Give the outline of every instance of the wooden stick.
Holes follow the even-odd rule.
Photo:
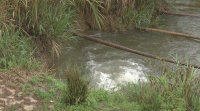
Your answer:
[[[187,16],[200,18],[200,15],[188,14],[180,13],[168,11],[164,10],[160,10],[159,12],[172,15],[183,16]]]
[[[167,58],[161,57],[154,55],[139,51],[129,48],[116,44],[109,42],[99,39],[86,35],[85,35],[78,33],[74,33],[75,36],[78,36],[83,38],[86,39],[99,43],[115,48],[119,49],[133,53],[143,56],[159,60],[165,61],[170,63],[174,63],[177,64],[177,62]],[[191,64],[188,64],[188,65],[193,67],[196,68],[200,69],[200,66],[195,65]],[[179,64],[187,66],[187,64],[180,62]]]
[[[199,39],[200,39],[200,36],[191,35],[182,33],[175,32],[164,30],[152,28],[144,27],[135,27],[135,28],[144,30],[149,31],[158,32],[165,33],[173,35],[181,36],[190,38]]]

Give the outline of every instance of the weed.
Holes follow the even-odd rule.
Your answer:
[[[193,110],[197,111],[200,110],[198,106],[200,105],[199,100],[199,83],[199,77],[196,73],[196,69],[195,71],[194,68],[187,66],[189,67],[180,67],[180,66],[174,70],[170,71],[165,71],[167,72],[162,73],[160,77],[150,75],[148,78],[149,82],[148,83],[144,83],[137,85],[138,84],[129,83],[126,85],[127,89],[126,91],[130,98],[130,100],[134,101],[139,103],[143,110],[176,110],[180,111],[189,110],[187,111]]]
[[[20,38],[20,33],[21,32],[17,31],[14,33],[10,33],[6,31],[0,39],[0,53],[1,51],[0,58],[0,65],[1,69],[10,69],[12,67],[23,67],[27,69],[35,69],[39,67],[38,61],[33,59],[32,57],[35,51],[36,50],[32,49],[33,43],[30,39],[22,36]]]
[[[36,85],[41,81],[43,80],[38,78],[39,77],[35,77],[30,80],[30,82],[34,85]]]
[[[103,2],[100,0],[71,0],[74,2],[75,6],[78,10],[79,13],[80,11],[80,15],[83,16],[91,16],[92,13],[92,19],[96,21],[95,22],[99,28],[100,30],[101,28],[101,26],[105,24],[104,23],[105,18],[103,14],[100,10],[104,10],[104,7],[102,5]]]
[[[127,28],[132,29],[133,26],[147,26],[145,27],[156,25],[160,19],[159,15],[156,12],[157,9],[158,11],[160,7],[159,6],[158,4],[163,1],[161,0],[115,0],[104,0],[106,1],[98,0],[73,0],[76,8],[81,16],[85,19],[89,19],[90,23],[92,19],[94,22],[95,20],[95,24],[90,24],[92,28],[96,28],[96,24],[100,30],[102,26],[109,25],[107,24],[107,18],[105,18],[109,15],[114,15],[118,17],[119,23],[123,24],[122,25],[122,26],[126,26]]]
[[[27,86],[27,84],[21,84],[22,91],[25,92],[25,90]]]
[[[15,111],[16,109],[16,107],[15,106],[11,106],[7,109],[9,109],[9,111]]]
[[[46,111],[49,110],[49,106],[51,106],[51,110],[56,111],[71,111],[75,110],[84,111],[95,111],[102,110],[106,111],[115,110],[122,110],[131,111],[133,110],[140,111],[141,107],[136,103],[134,102],[130,102],[127,97],[123,92],[109,92],[103,89],[88,90],[87,95],[85,101],[79,101],[79,103],[72,105],[66,105],[66,100],[68,96],[65,95],[68,94],[68,93],[66,89],[67,87],[66,82],[59,80],[58,80],[51,76],[50,76],[43,73],[41,75],[43,79],[43,81],[38,81],[38,84],[42,83],[43,84],[45,89],[36,87],[36,88],[31,87],[32,89],[31,91],[36,93],[38,97],[39,97],[43,99],[43,105],[42,103],[40,107],[37,107],[38,110],[42,110]],[[30,92],[30,87],[32,83],[30,82],[31,84],[22,85],[22,89],[24,89],[24,92]],[[79,91],[78,96],[82,96],[84,94]],[[80,76],[79,79],[83,79]],[[69,94],[71,94],[70,91]]]
[[[39,90],[37,92],[37,96],[40,98],[44,99],[50,96],[49,95],[47,92],[43,92]]]
[[[79,68],[77,67],[76,66],[73,70],[73,68],[68,70],[66,74],[67,80],[66,79],[66,84],[67,84],[63,92],[63,97],[67,105],[68,104],[72,105],[74,104],[78,104],[82,102],[86,102],[85,101],[88,95],[89,85],[90,81],[87,81],[83,80],[80,76],[81,72]]]
[[[27,95],[31,94],[32,91],[33,93],[34,89],[28,84],[21,84],[20,86],[22,89],[23,95]]]
[[[32,1],[24,0],[19,0],[15,1],[11,0],[4,1],[0,0],[0,9],[5,10],[0,13],[0,40],[1,44],[0,47],[0,51],[4,53],[0,55],[0,64],[1,68],[7,68],[19,66],[24,67],[29,69],[38,68],[38,62],[33,57],[37,48],[35,44],[39,45],[41,52],[45,52],[51,50],[52,50],[53,55],[57,55],[59,58],[61,51],[61,49],[57,42],[61,43],[70,39],[72,27],[71,23],[72,23],[71,19],[74,15],[74,11],[70,8],[72,4],[71,4],[70,0],[58,0],[54,1],[50,0],[36,0]]]
[[[90,94],[88,98],[87,97],[85,104],[84,102],[85,105],[94,109],[98,109],[99,107],[98,102],[97,104],[97,100],[94,99],[96,98],[90,97]]]
[[[133,25],[139,27],[149,27],[157,25],[161,15],[158,15],[155,10],[157,10],[156,7],[158,2],[157,1],[159,0],[148,0],[144,1],[137,1],[131,2],[134,4],[127,4],[127,7],[121,9],[121,16],[120,14],[119,19],[120,23],[124,24],[128,24],[127,27],[128,29],[132,29]],[[130,2],[132,0],[128,1]]]
[[[61,46],[57,43],[67,43],[65,42],[74,38],[71,33],[73,30],[74,32],[72,23],[77,21],[71,20],[78,14],[84,17],[88,16],[95,22],[94,26],[98,26],[100,30],[106,21],[106,17],[108,14],[115,15],[118,17],[122,24],[128,24],[127,28],[131,28],[133,25],[142,26],[149,26],[153,23],[152,20],[158,21],[160,17],[157,17],[155,12],[156,8],[155,7],[158,0],[148,0],[144,1],[138,0],[108,0],[104,1],[100,0],[54,0],[56,1],[48,0],[35,0],[31,1],[27,0],[16,0],[18,1],[9,0],[5,1],[1,0],[0,3],[0,9],[3,10],[0,14],[0,53],[0,64],[1,70],[8,69],[12,67],[24,67],[28,69],[36,69],[39,67],[39,63],[34,57],[36,50],[42,52],[51,52],[59,58],[61,51]],[[37,48],[35,44],[40,45]],[[153,18],[155,14],[156,19]],[[77,12],[73,11],[77,9]]]
[[[56,93],[55,89],[51,89],[48,91],[51,95],[55,95]]]
[[[108,93],[109,95],[108,91],[107,91],[103,89],[99,89],[96,91],[97,90],[92,91],[93,95],[92,93],[94,99],[99,102],[106,101],[108,100]]]

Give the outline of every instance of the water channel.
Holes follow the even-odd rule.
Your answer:
[[[158,72],[162,70],[157,67],[153,69],[154,65],[159,67],[162,63],[162,62],[127,52],[113,48],[97,43],[88,40],[80,39],[77,45],[74,45],[72,49],[66,49],[63,53],[62,58],[57,61],[56,66],[60,67],[61,69],[65,69],[70,57],[71,63],[83,64],[88,70],[88,77],[91,77],[91,85],[97,87],[104,87],[105,89],[109,89],[115,87],[118,83],[135,82],[136,84],[139,79],[142,81],[147,81],[145,74],[146,75],[150,75],[148,74]],[[190,60],[192,64],[200,65],[200,41],[188,38],[159,33],[136,30],[130,31],[126,33],[110,33],[90,30],[90,31],[85,32],[85,34],[104,40],[108,41],[124,46],[141,51],[160,56],[165,57],[172,59],[177,55],[178,55],[179,60],[189,56]],[[196,18],[192,17],[182,16],[164,15],[161,20],[160,25],[161,29],[200,36],[200,18]],[[168,0],[172,4],[182,13],[196,14],[196,15],[200,14],[200,0]]]

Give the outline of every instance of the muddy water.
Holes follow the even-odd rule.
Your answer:
[[[65,69],[70,57],[70,61],[73,63],[82,64],[88,69],[88,77],[91,77],[91,86],[102,87],[106,89],[110,89],[114,87],[119,83],[133,82],[137,83],[139,79],[142,81],[147,81],[146,76],[147,75],[155,72],[159,72],[161,70],[158,68],[151,68],[155,66],[161,66],[162,62],[155,60],[151,59],[131,53],[123,51],[106,46],[91,41],[80,39],[77,45],[74,45],[72,49],[66,49],[63,54],[61,59],[57,62],[56,66],[58,66],[62,69]],[[89,31],[85,32],[85,34],[104,40],[108,41],[124,46],[145,52],[152,54],[169,58],[174,59],[172,58],[177,56],[180,60],[189,56],[191,60],[190,61],[191,63],[200,65],[200,41],[192,39],[176,36],[166,34],[158,33],[135,30],[129,32],[125,34],[119,33],[110,33],[95,31]],[[163,29],[200,36],[200,18],[182,17],[178,16],[167,15],[163,16],[160,24],[160,28]],[[200,14],[200,0],[171,0],[171,4],[173,4],[180,12],[185,13],[196,14]]]

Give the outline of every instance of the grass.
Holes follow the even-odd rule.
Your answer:
[[[35,70],[39,69],[41,64],[36,55],[51,52],[51,55],[55,55],[59,57],[61,53],[61,43],[65,43],[74,39],[71,32],[74,31],[73,24],[77,20],[73,20],[78,16],[82,17],[86,20],[92,21],[94,26],[93,28],[97,27],[100,29],[109,24],[105,24],[107,20],[107,15],[113,15],[117,16],[118,21],[126,27],[131,29],[132,26],[152,26],[161,17],[156,14],[156,4],[158,0],[107,0],[105,1],[99,0],[32,0],[32,1],[26,0],[0,0],[0,24],[0,70],[8,70],[12,68],[23,68],[29,70]],[[67,80],[63,82],[64,81],[57,80],[52,76],[41,74],[42,77],[36,77],[31,79],[29,83],[20,85],[24,95],[29,95],[32,91],[39,97],[43,99],[43,103],[37,110],[46,111],[52,110],[56,111],[75,110],[87,111],[102,110],[106,111],[115,110],[123,110],[130,111],[134,110],[138,111],[145,110],[175,110],[199,110],[199,100],[197,91],[198,87],[198,80],[194,79],[193,74],[186,71],[183,75],[183,80],[180,76],[174,77],[175,79],[169,79],[169,75],[165,73],[164,77],[149,76],[149,83],[144,83],[142,87],[131,83],[126,85],[127,89],[126,92],[109,92],[103,89],[89,89],[89,82],[84,80],[80,76],[80,72],[76,69],[70,69],[66,74]],[[51,110],[48,106],[53,104]],[[16,110],[12,106],[10,110]],[[43,88],[37,87],[42,84]],[[183,74],[180,70],[178,73]],[[176,75],[176,71],[172,73]],[[178,85],[182,87],[174,87]],[[192,87],[197,87],[196,90]]]
[[[195,69],[191,67],[187,66],[189,67],[179,67],[175,69],[163,73],[162,72],[160,77],[152,75],[148,76],[148,78],[149,82],[145,83],[139,84],[128,83],[126,86],[126,92],[129,96],[131,100],[137,102],[141,106],[142,110],[153,110],[160,111],[158,110],[166,111],[170,110],[183,111],[196,111],[200,110],[199,107],[200,104],[199,99],[199,81],[200,79]]]
[[[44,74],[42,74],[42,75],[44,79],[38,83],[41,83],[45,85],[44,90],[45,91],[41,91],[40,88],[35,88],[34,91],[37,96],[43,99],[43,104],[39,107],[38,108],[39,111],[52,111],[50,110],[57,111],[67,111],[65,110],[71,111],[75,110],[84,111],[92,111],[105,110],[103,111],[118,110],[123,109],[127,111],[131,111],[134,109],[139,109],[140,107],[134,102],[129,102],[128,98],[122,93],[118,92],[109,92],[103,89],[92,89],[88,91],[88,95],[85,101],[80,101],[82,102],[78,103],[72,105],[66,104],[65,97],[61,95],[66,93],[67,92],[63,93],[63,90],[66,90],[67,85],[65,82],[58,80],[51,76]],[[54,104],[52,108],[50,109],[47,107],[52,104],[50,103],[52,102]],[[36,86],[38,85],[34,85],[33,87]]]
[[[1,10],[0,15],[0,70],[8,70],[16,67],[20,68],[22,67],[29,70],[34,70],[39,69],[40,63],[35,56],[39,53],[52,52],[52,55],[60,56],[61,50],[60,43],[64,43],[72,39],[73,41],[72,31],[74,31],[73,24],[75,22],[74,18],[78,16],[82,17],[86,20],[92,21],[94,26],[90,28],[98,27],[100,29],[107,25],[107,16],[112,15],[117,16],[118,22],[131,29],[134,26],[141,26],[149,27],[155,25],[159,21],[160,17],[156,12],[157,8],[156,6],[159,0],[107,0],[105,1],[99,0],[34,0],[30,1],[26,0],[0,0],[0,7]],[[134,110],[139,111],[158,110],[166,111],[170,110],[177,111],[200,111],[199,84],[199,77],[194,69],[188,66],[189,67],[175,67],[177,68],[160,74],[162,76],[157,76],[149,75],[147,83],[136,84],[130,83],[124,86],[124,91],[113,92],[109,92],[103,89],[89,89],[89,82],[79,77],[80,73],[77,69],[72,69],[67,72],[67,80],[63,82],[49,75],[41,74],[42,78],[36,77],[31,79],[29,83],[20,85],[25,96],[33,92],[39,97],[43,99],[43,103],[37,110],[46,111],[52,110],[56,111],[75,110],[87,111],[102,110],[106,111],[115,110],[121,110],[130,111]],[[39,84],[43,84],[43,88],[38,88]],[[51,110],[48,106],[53,104]],[[9,110],[15,110],[14,106]]]
[[[41,81],[43,80],[38,78],[39,77],[35,77],[30,80],[30,82],[34,85],[36,85]]]
[[[0,65],[1,69],[9,69],[13,67],[22,67],[28,69],[37,69],[39,66],[39,61],[38,61],[33,58],[33,54],[35,53],[35,49],[33,49],[34,44],[33,43],[30,39],[23,36],[20,36],[20,32],[19,31],[15,32],[10,32],[6,31],[0,39]]]
[[[1,70],[5,70],[9,69],[13,67],[23,67],[26,69],[36,69],[39,67],[39,63],[36,57],[37,54],[43,53],[47,53],[52,52],[51,55],[59,57],[61,52],[61,46],[57,43],[66,43],[66,41],[72,40],[73,37],[70,32],[73,30],[72,19],[76,14],[74,14],[74,10],[70,8],[72,5],[70,0],[63,0],[59,2],[57,1],[45,0],[35,0],[31,1],[25,0],[16,0],[18,1],[9,0],[5,1],[1,0],[0,3],[0,9],[3,10],[0,14],[0,55],[0,66]]]
[[[52,76],[42,73],[40,77],[35,77],[31,79],[29,83],[21,86],[23,90],[23,94],[26,95],[31,94],[33,91],[39,98],[43,99],[42,104],[36,109],[43,111],[63,111],[67,110],[71,111],[75,110],[86,111],[97,111],[101,110],[106,111],[116,110],[131,111],[190,111],[200,111],[200,102],[199,91],[200,87],[199,82],[200,79],[196,69],[189,66],[182,66],[176,65],[178,66],[171,69],[164,70],[158,75],[151,75],[147,76],[149,82],[138,82],[138,84],[132,83],[128,83],[124,85],[121,85],[122,89],[121,91],[107,91],[103,89],[97,89],[93,88],[89,89],[88,86],[86,91],[84,88],[86,84],[87,86],[89,81],[85,81],[82,77],[79,77],[80,73],[80,68],[75,67],[70,70],[66,71],[67,78],[65,82],[65,80],[59,80]],[[76,86],[79,82],[80,84]],[[48,107],[51,106],[51,109]]]
[[[78,104],[82,102],[85,102],[88,95],[89,85],[90,81],[86,81],[81,78],[80,76],[81,72],[81,68],[77,67],[73,68],[69,68],[67,71],[65,76],[67,77],[66,81],[66,85],[64,91],[63,89],[63,94],[62,94],[64,99],[66,103],[67,104],[71,105]]]
[[[29,69],[36,69],[39,67],[39,63],[36,59],[36,55],[42,53],[47,53],[51,52],[51,55],[56,56],[59,58],[61,53],[61,47],[62,43],[66,43],[69,41],[73,41],[75,40],[71,32],[75,31],[74,24],[77,22],[75,18],[80,17],[84,18],[84,20],[93,22],[93,28],[98,27],[98,29],[108,26],[107,17],[109,15],[116,15],[118,19],[119,23],[123,24],[126,27],[131,29],[134,25],[139,26],[152,26],[153,21],[159,21],[159,16],[154,12],[157,10],[155,7],[158,0],[146,0],[148,1],[134,0],[119,1],[109,0],[104,1],[100,0],[54,0],[56,1],[48,0],[35,0],[31,1],[27,0],[16,0],[18,1],[9,0],[5,1],[1,0],[0,3],[0,9],[2,10],[0,13],[0,43],[1,41],[0,50],[1,51],[0,58],[0,65],[2,70],[9,69],[12,67],[23,67]]]
[[[158,11],[160,7],[158,5],[162,0],[116,0],[104,0],[106,1],[98,0],[73,0],[75,6],[78,11],[79,15],[87,22],[91,22],[92,19],[93,23],[88,23],[92,29],[93,28],[102,29],[102,27],[108,27],[111,21],[108,21],[108,15],[115,16],[117,17],[119,23],[123,25],[120,25],[130,29],[134,28],[133,27],[133,26],[146,27],[156,26],[157,25],[161,15],[160,15],[156,12]]]
[[[104,15],[100,10],[104,10],[104,6],[103,8],[102,3],[103,3],[102,0],[72,0],[74,3],[75,7],[82,17],[89,16],[91,16],[92,20],[94,20],[94,24],[98,26],[99,29],[101,29],[102,25],[104,25],[105,16]],[[92,17],[91,15],[92,13]]]
[[[161,15],[157,14],[156,11],[156,5],[158,2],[158,0],[151,0],[141,1],[137,0],[133,1],[134,0],[130,0],[126,3],[118,3],[123,5],[118,5],[119,9],[118,9],[120,13],[119,14],[119,22],[123,24],[128,24],[127,27],[127,28],[132,29],[133,26],[144,27],[148,27],[155,26],[158,22]],[[121,2],[125,2],[123,1],[118,1]],[[122,8],[125,7],[127,8]]]

